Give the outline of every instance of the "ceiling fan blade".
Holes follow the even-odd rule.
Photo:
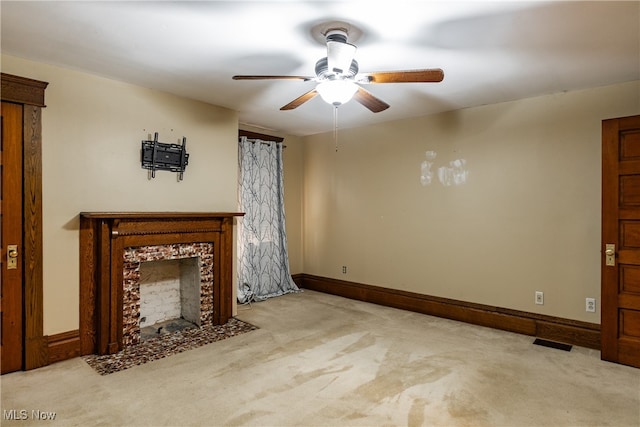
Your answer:
[[[442,69],[436,69],[409,70],[399,71],[380,72],[362,73],[358,75],[358,83],[406,83],[435,82],[443,81],[444,73]]]
[[[383,111],[390,107],[389,105],[372,94],[366,90],[359,86],[358,87],[358,91],[354,94],[353,99],[361,104],[370,110],[375,113]]]
[[[279,109],[282,110],[291,110],[296,108],[299,106],[315,97],[319,93],[315,90],[317,89],[312,89],[312,90],[300,96],[284,106]]]
[[[313,80],[315,77],[303,76],[290,76],[268,75],[236,75],[231,78],[234,80],[301,80],[306,81]]]

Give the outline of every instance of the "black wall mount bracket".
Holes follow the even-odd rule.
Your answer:
[[[141,153],[141,160],[142,168],[149,170],[149,179],[154,178],[156,170],[166,170],[178,173],[178,179],[183,181],[183,174],[188,163],[189,154],[186,151],[186,137],[183,137],[182,144],[174,144],[158,142],[158,132],[155,132],[154,141],[146,140],[142,140]]]

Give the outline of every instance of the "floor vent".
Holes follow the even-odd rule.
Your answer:
[[[533,343],[533,344],[547,347],[566,351],[571,351],[572,347],[571,345],[560,343],[550,341],[536,338]]]

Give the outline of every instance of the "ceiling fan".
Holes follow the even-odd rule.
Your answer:
[[[348,42],[348,29],[338,27],[329,29],[324,33],[327,47],[327,56],[318,60],[315,66],[316,77],[304,76],[260,75],[236,75],[231,78],[235,80],[291,80],[314,81],[319,84],[314,88],[280,108],[280,110],[291,110],[296,108],[320,94],[326,102],[337,107],[353,98],[374,113],[381,112],[390,106],[359,85],[366,84],[440,82],[445,77],[442,68],[378,72],[359,73],[358,63],[354,58],[356,46]]]

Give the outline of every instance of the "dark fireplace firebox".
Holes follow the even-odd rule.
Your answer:
[[[212,247],[212,251],[200,251],[208,257],[213,257],[212,267],[204,273],[212,276],[212,280],[203,278],[203,304],[209,311],[202,314],[204,323],[218,325],[226,323],[232,315],[233,218],[242,213],[186,213],[166,212],[154,213],[82,212],[80,216],[80,329],[81,355],[94,354],[112,354],[121,350],[124,346],[137,341],[134,334],[138,333],[131,319],[124,320],[124,312],[129,313],[132,302],[125,296],[125,285],[129,286],[131,272],[126,267],[131,263],[124,259],[132,253],[131,248],[158,247],[166,248],[171,259],[182,258],[181,251],[192,251],[194,247]]]

